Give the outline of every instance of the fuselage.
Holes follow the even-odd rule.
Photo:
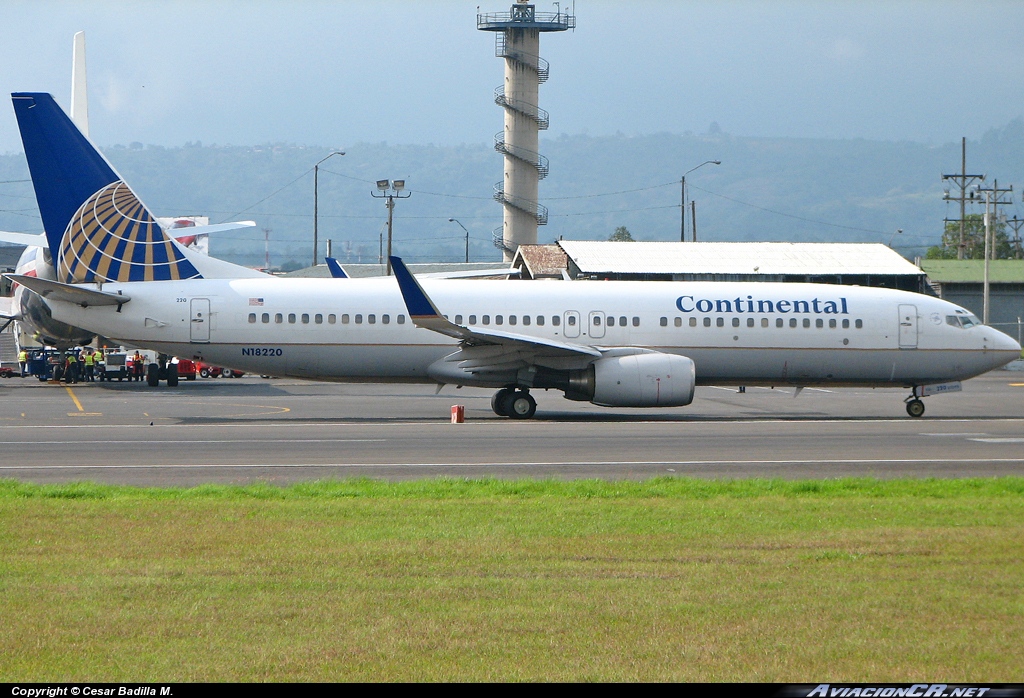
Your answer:
[[[982,324],[961,307],[933,297],[888,289],[810,284],[679,282],[422,280],[423,287],[443,315],[456,324],[601,348],[636,347],[689,357],[695,364],[697,384],[881,386],[911,386],[962,380],[1003,365],[1019,355],[1020,346],[1008,336]],[[345,381],[440,382],[429,373],[431,365],[458,349],[458,341],[413,325],[394,278],[356,280],[263,278],[103,284],[104,293],[123,293],[132,299],[119,309],[53,303],[53,317],[132,345],[257,373]]]

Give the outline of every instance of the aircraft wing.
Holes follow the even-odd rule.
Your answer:
[[[521,275],[521,269],[493,269],[487,270],[482,270],[457,271],[449,272],[433,272],[416,275],[420,278],[455,279],[488,278],[497,277],[517,277]]]
[[[31,234],[0,231],[0,242],[24,246],[45,247],[49,245],[45,234]]]
[[[4,274],[7,278],[37,293],[44,298],[51,300],[67,302],[84,307],[97,306],[120,306],[130,301],[130,296],[122,294],[113,294],[95,290],[81,286],[72,285],[25,275],[11,274]]]
[[[409,315],[415,325],[462,341],[464,353],[471,347],[490,345],[500,349],[487,351],[474,351],[475,360],[481,364],[475,368],[482,370],[493,370],[508,363],[527,361],[538,356],[553,358],[576,358],[588,361],[602,356],[602,352],[592,347],[486,328],[462,326],[449,321],[439,311],[399,257],[390,257]]]
[[[167,230],[167,234],[173,235],[179,233],[190,235],[208,234],[247,228],[255,227],[256,223],[253,221],[239,221],[237,222],[197,226],[192,226],[184,228],[179,228]]]

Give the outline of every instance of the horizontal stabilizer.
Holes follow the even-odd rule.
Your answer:
[[[168,232],[173,235],[179,234],[192,235],[208,234],[255,227],[256,223],[253,221],[239,221],[237,222],[187,227],[169,230]]]
[[[92,289],[39,278],[32,276],[13,274],[5,274],[6,278],[31,290],[48,300],[58,301],[70,303],[84,307],[97,306],[120,306],[130,301],[130,296],[103,292]]]
[[[45,234],[29,234],[4,231],[0,231],[0,242],[15,245],[35,247],[46,247],[48,244],[47,239]]]

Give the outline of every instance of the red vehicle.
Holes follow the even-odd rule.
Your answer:
[[[238,378],[244,375],[244,372],[215,366],[195,361],[195,365],[198,370],[200,376],[204,378],[213,377],[227,377]]]
[[[16,374],[20,375],[20,372],[8,367],[0,367],[0,377],[5,378],[13,378]]]
[[[198,363],[187,359],[178,358],[177,363],[177,374],[180,379],[185,379],[190,381],[195,380],[198,372],[199,372]]]

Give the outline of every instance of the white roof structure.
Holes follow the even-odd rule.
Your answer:
[[[712,275],[758,274],[771,275],[907,275],[920,276],[924,272],[892,249],[880,243],[796,243],[774,242],[622,242],[561,240],[557,242],[583,274],[651,274],[680,275],[689,274]]]

